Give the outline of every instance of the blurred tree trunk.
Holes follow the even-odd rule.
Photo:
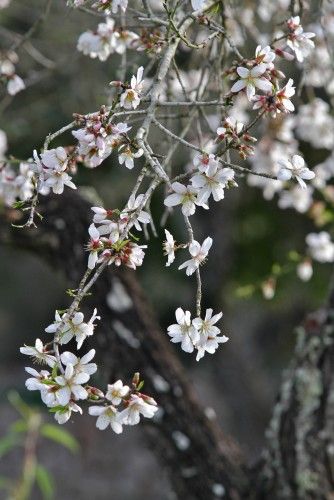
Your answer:
[[[85,302],[84,307],[97,307],[102,319],[94,340],[99,344],[101,363],[107,370],[109,380],[113,381],[118,377],[127,379],[138,370],[145,381],[145,389],[157,399],[161,410],[156,422],[147,421],[144,425],[149,442],[162,464],[168,468],[172,486],[178,498],[187,500],[234,499],[282,499],[301,500],[316,499],[333,500],[334,446],[333,436],[334,420],[334,348],[332,342],[334,330],[334,302],[332,298],[326,313],[309,318],[300,330],[295,355],[290,367],[285,374],[280,396],[273,410],[273,417],[267,433],[268,443],[260,462],[254,469],[247,469],[238,447],[232,439],[223,435],[215,422],[209,419],[196,400],[191,385],[172,350],[166,334],[159,329],[149,304],[135,278],[135,273],[124,269],[116,270],[110,267],[97,282],[91,298]],[[18,248],[31,250],[50,262],[52,266],[66,274],[71,288],[75,287],[86,267],[87,257],[83,251],[87,238],[87,229],[91,221],[90,203],[76,193],[66,191],[63,196],[43,198],[40,211],[46,216],[37,229],[18,230],[10,226],[19,214],[14,210],[6,210],[0,218],[0,241]]]

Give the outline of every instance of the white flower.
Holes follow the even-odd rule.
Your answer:
[[[222,316],[222,312],[213,316],[212,317],[213,309],[207,309],[206,312],[205,319],[201,319],[200,317],[194,319],[192,323],[199,333],[200,334],[200,338],[196,345],[197,353],[196,360],[199,361],[203,357],[206,352],[213,354],[219,346],[219,344],[227,342],[230,339],[224,335],[219,337],[220,329],[214,325],[219,321]]]
[[[41,183],[41,190],[44,188],[51,189],[56,194],[62,194],[65,185],[73,189],[77,189],[67,172],[68,157],[64,147],[58,147],[58,148],[45,151],[41,155],[41,161],[39,158],[36,151],[34,151],[35,167],[36,169],[41,175],[40,179]]]
[[[297,274],[300,279],[305,282],[310,280],[313,274],[313,268],[310,259],[305,259],[297,265]]]
[[[169,231],[165,229],[166,240],[163,244],[164,253],[168,258],[166,265],[166,267],[168,267],[174,262],[175,258],[175,241],[172,235]]]
[[[262,48],[261,45],[258,45],[255,52],[255,56],[257,64],[261,63],[265,63],[269,68],[273,67],[272,63],[276,56],[276,54],[272,51],[270,46],[266,46]]]
[[[213,355],[218,348],[220,343],[224,343],[228,341],[228,337],[224,336],[218,337],[212,336],[213,337],[204,338],[204,337],[200,339],[196,346],[197,352],[198,350],[196,357],[196,361],[198,361],[205,355],[205,351]]]
[[[293,85],[293,80],[289,79],[286,85],[281,89],[277,89],[273,94],[259,95],[255,95],[253,99],[254,104],[252,109],[257,109],[262,108],[269,112],[272,112],[274,117],[278,113],[289,113],[294,111],[294,106],[290,99],[295,93],[295,88]]]
[[[231,92],[236,93],[246,88],[247,97],[250,101],[254,96],[256,87],[263,91],[268,92],[271,90],[272,86],[271,82],[265,78],[260,76],[266,72],[267,65],[263,63],[255,66],[251,69],[240,67],[237,68],[237,72],[240,77],[240,79],[235,82],[231,89]]]
[[[138,207],[141,205],[144,198],[144,194],[141,194],[136,197],[133,195],[129,198],[126,209],[124,210],[124,214],[120,215],[127,215],[129,212],[131,216],[132,214],[138,210]],[[134,221],[134,225],[137,230],[140,231],[142,230],[140,223],[144,224],[148,224],[150,222],[151,218],[148,212],[141,210],[136,217]]]
[[[35,361],[40,362],[44,362],[52,368],[56,362],[56,358],[52,355],[48,354],[47,348],[45,347],[40,339],[36,339],[35,346],[25,346],[20,348],[21,353],[32,357]]]
[[[103,252],[100,257],[99,262],[107,260],[109,265],[113,263],[117,266],[119,266],[123,264],[130,268],[135,270],[137,267],[142,265],[145,254],[143,250],[147,248],[147,245],[142,245],[140,246],[133,242],[129,242],[121,248],[118,252],[112,252],[108,249]]]
[[[302,189],[298,184],[289,190],[284,190],[279,193],[279,197],[278,204],[279,208],[284,209],[289,208],[293,208],[300,213],[306,213],[311,206],[313,202],[313,189],[307,185],[307,189]]]
[[[114,384],[108,384],[107,389],[106,395],[105,397],[109,400],[110,400],[112,404],[116,406],[120,404],[125,396],[127,396],[130,390],[128,386],[124,385],[122,381],[121,380],[117,380]]]
[[[88,55],[92,58],[98,57],[100,61],[105,61],[114,50],[114,19],[107,18],[105,23],[99,23],[95,33],[88,31],[81,34],[78,40],[77,47],[78,51],[82,52],[84,55]]]
[[[44,380],[48,380],[50,376],[49,372],[45,370],[43,370],[40,372],[32,368],[26,366],[25,371],[31,375],[33,376],[29,378],[28,378],[25,383],[26,388],[31,391],[36,390],[44,391],[47,387],[43,382]]]
[[[291,160],[279,160],[278,163],[280,167],[277,176],[278,179],[284,181],[292,179],[290,178],[295,178],[301,187],[305,189],[307,186],[303,179],[309,180],[314,178],[315,174],[305,166],[304,160],[301,156],[297,155],[293,155]]]
[[[19,75],[14,74],[13,76],[9,77],[7,88],[9,95],[13,96],[25,89],[25,84],[21,77],[17,76]]]
[[[208,166],[205,172],[198,173],[191,177],[191,182],[194,187],[199,190],[198,197],[198,201],[206,203],[212,194],[214,201],[221,201],[224,197],[224,188],[227,186],[228,182],[234,180],[234,171],[229,168],[220,169],[218,165],[212,165]]]
[[[202,10],[204,6],[206,0],[191,0],[191,4],[194,11]]]
[[[136,109],[140,103],[140,94],[143,88],[143,79],[142,79],[144,68],[140,67],[137,71],[137,76],[132,75],[131,81],[130,88],[126,89],[121,95],[120,100],[120,105],[126,109]]]
[[[315,37],[315,33],[309,32],[304,32],[303,28],[300,24],[300,20],[299,15],[291,18],[286,22],[290,31],[289,36],[288,34],[287,44],[294,52],[298,61],[302,63],[309,54],[313,49],[315,45],[311,38]]]
[[[153,398],[145,398],[145,401],[141,396],[133,394],[130,399],[127,403],[128,407],[120,413],[120,417],[125,425],[135,425],[139,423],[140,419],[140,414],[147,418],[152,418],[158,409],[157,405]]]
[[[120,148],[121,153],[120,153],[118,158],[120,165],[125,164],[126,167],[130,170],[134,168],[134,163],[133,159],[141,157],[143,154],[143,150],[139,149],[135,152],[133,152],[129,146],[126,147],[122,146]]]
[[[72,364],[68,364],[63,375],[55,377],[55,381],[58,387],[55,393],[56,398],[61,406],[66,406],[70,401],[72,397],[76,400],[83,399],[87,399],[88,395],[87,390],[81,385],[87,382],[90,378],[89,374],[82,372],[76,373]]]
[[[96,350],[92,349],[85,354],[85,355],[80,358],[68,351],[63,352],[60,358],[62,363],[66,366],[70,364],[72,365],[76,374],[80,373],[84,373],[90,375],[94,374],[97,370],[97,366],[95,363],[91,363],[91,361],[95,355],[95,351]]]
[[[64,325],[61,329],[59,333],[59,340],[60,344],[67,344],[74,336],[77,343],[77,349],[80,349],[83,343],[87,336],[93,335],[95,326],[97,326],[94,323],[95,319],[101,319],[97,315],[97,311],[95,308],[93,314],[88,323],[84,323],[84,315],[80,312],[76,312],[71,320],[66,319]],[[62,319],[56,310],[55,321],[44,330],[48,333],[56,333],[62,323]]]
[[[309,252],[312,258],[322,263],[330,262],[334,262],[334,244],[331,240],[329,233],[324,231],[319,232],[321,233],[312,233],[308,234],[306,238],[306,242],[309,248]]]
[[[91,239],[90,240],[87,246],[87,250],[90,251],[88,262],[88,268],[90,269],[94,269],[98,260],[98,252],[102,247],[103,246],[100,240],[100,234],[94,224],[91,224],[88,231]]]
[[[55,418],[58,423],[59,424],[63,424],[67,422],[70,419],[72,412],[77,412],[81,414],[82,414],[82,410],[77,404],[72,401],[70,401],[68,405],[65,407],[55,412]]]
[[[167,330],[168,334],[171,338],[171,343],[177,343],[181,342],[181,346],[182,350],[189,353],[193,352],[194,348],[194,344],[199,341],[199,334],[193,325],[191,321],[191,315],[189,311],[185,311],[184,312],[182,308],[178,308],[175,313],[177,324],[173,324],[169,326]]]
[[[205,320],[199,317],[194,319],[192,323],[199,332],[201,336],[203,335],[207,337],[219,335],[220,331],[219,327],[214,326],[221,318],[223,314],[222,312],[212,316],[213,311],[211,308],[206,310]]]
[[[196,168],[201,172],[205,172],[208,168],[209,167],[219,166],[219,162],[216,160],[215,155],[211,153],[212,154],[200,154],[195,156],[193,160],[193,163]]]
[[[189,252],[192,257],[190,260],[188,260],[179,266],[179,270],[186,268],[186,274],[189,276],[193,274],[199,266],[205,262],[206,258],[211,247],[213,241],[211,237],[207,237],[204,241],[202,245],[194,240],[190,243],[189,248]]]
[[[96,427],[101,430],[105,430],[109,425],[113,431],[117,434],[122,433],[123,430],[122,425],[122,419],[117,411],[115,407],[111,406],[90,406],[88,411],[90,415],[98,417],[96,423]]]
[[[198,201],[198,190],[194,187],[190,185],[186,186],[178,182],[173,182],[172,187],[175,192],[171,194],[164,200],[164,204],[168,207],[175,206],[181,204],[182,206],[182,211],[184,215],[189,216],[195,214],[195,205],[203,206],[201,207],[205,208],[209,208],[203,203]]]

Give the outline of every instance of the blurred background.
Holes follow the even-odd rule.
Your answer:
[[[273,263],[285,264],[290,250],[303,251],[305,234],[312,229],[312,224],[301,214],[289,209],[282,211],[275,200],[265,201],[258,189],[250,187],[240,178],[239,188],[228,191],[225,200],[216,205],[214,218],[203,211],[196,212],[196,234],[199,241],[211,234],[214,242],[208,263],[202,270],[205,289],[204,306],[223,311],[222,330],[231,340],[212,356],[208,355],[199,363],[175,346],[175,353],[186,368],[204,406],[214,413],[223,430],[241,442],[245,453],[252,462],[258,458],[264,441],[264,432],[280,383],[282,369],[288,365],[295,341],[295,328],[309,312],[321,306],[326,298],[329,270],[327,266],[317,266],[312,281],[302,284],[293,271],[280,278],[274,299],[266,300],[259,289],[249,296],[245,287],[251,283],[259,284],[270,275]],[[22,159],[30,157],[34,148],[40,148],[47,134],[72,121],[72,112],[87,113],[108,102],[108,81],[117,79],[120,57],[116,54],[103,63],[84,56],[75,50],[78,35],[89,28],[94,29],[98,20],[84,13],[64,8],[66,3],[60,0],[53,3],[49,19],[33,36],[33,46],[25,45],[19,52],[19,73],[27,83],[27,89],[12,98],[3,93],[0,102],[0,128],[8,135],[8,153]],[[75,426],[67,423],[67,429],[73,433],[81,447],[75,456],[64,448],[41,439],[37,454],[56,480],[56,499],[69,500],[76,497],[81,499],[164,500],[172,497],[166,475],[144,441],[140,426],[126,429],[122,436],[98,431],[90,418],[82,417]],[[1,247],[0,253],[0,434],[4,437],[17,414],[7,400],[8,391],[15,389],[27,403],[38,404],[36,399],[24,390],[26,360],[18,353],[19,347],[42,335],[43,330],[53,319],[54,310],[65,305],[64,290],[68,287],[63,276],[55,272],[40,260],[19,249]],[[142,268],[137,271],[138,277],[155,310],[163,331],[173,322],[176,307],[192,308],[194,297],[194,279],[186,279],[175,267],[166,269],[161,247],[164,238],[163,230],[159,230],[159,238],[152,237]],[[137,174],[120,166],[113,154],[97,170],[79,169],[75,184],[82,187],[93,186],[106,207],[121,207]],[[42,0],[13,0],[8,8],[0,11],[0,50],[8,49],[13,41],[13,33],[24,33],[34,21],[45,4]],[[20,449],[8,454],[0,463],[0,476],[17,476],[20,470]],[[184,240],[182,221],[176,212],[168,221],[167,226],[180,242]],[[153,217],[159,222],[163,209],[160,197],[155,196],[152,206]],[[129,77],[133,68],[146,61],[145,56],[130,55]],[[175,160],[176,169],[190,160],[181,149]],[[190,70],[193,63],[181,49],[179,65],[183,60]],[[71,135],[61,136],[60,145],[72,144]],[[313,155],[312,160],[316,165],[321,159],[321,149],[318,157]],[[42,410],[43,419],[48,420],[47,412]],[[35,57],[34,49],[44,56]],[[40,498],[36,489],[33,498]]]

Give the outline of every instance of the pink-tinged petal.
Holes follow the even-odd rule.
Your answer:
[[[272,85],[270,81],[264,78],[259,78],[254,80],[256,87],[265,92],[270,92],[272,89]]]
[[[242,78],[244,79],[248,77],[250,73],[249,69],[242,67],[238,67],[237,70],[238,75]]]
[[[263,74],[266,70],[267,69],[267,65],[265,63],[261,63],[250,70],[250,74],[251,76],[256,78]]]
[[[93,269],[94,269],[98,260],[98,253],[95,251],[94,251],[89,254],[88,263],[88,268],[92,270]]]
[[[93,240],[98,240],[100,235],[98,230],[97,229],[94,224],[91,224],[88,231],[90,236]]]
[[[246,82],[243,80],[237,80],[239,81],[235,82],[231,89],[231,92],[236,93],[240,91],[246,87]]]

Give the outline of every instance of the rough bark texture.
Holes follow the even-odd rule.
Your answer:
[[[246,470],[238,448],[231,438],[224,436],[213,421],[209,420],[195,398],[190,384],[172,350],[165,333],[159,329],[149,304],[135,278],[135,273],[123,269],[116,271],[110,267],[96,284],[92,297],[87,299],[85,307],[96,306],[103,319],[95,339],[99,345],[101,362],[108,372],[108,378],[113,381],[118,377],[128,379],[134,371],[139,371],[145,380],[145,389],[158,400],[161,411],[157,422],[147,421],[144,426],[152,447],[163,464],[168,467],[172,484],[178,498],[205,500],[219,498],[218,493],[224,493],[224,498],[281,499],[299,500],[318,499],[334,500],[334,346],[332,341],[334,332],[334,298],[330,300],[329,307],[320,314],[311,316],[299,330],[295,355],[290,367],[284,375],[280,396],[273,410],[273,417],[267,432],[267,445],[260,463],[252,470]],[[67,193],[60,197],[44,198],[40,211],[45,214],[45,221],[36,229],[17,230],[9,226],[18,212],[7,210],[0,219],[0,241],[34,251],[66,274],[71,288],[75,287],[86,266],[87,257],[82,249],[87,239],[87,228],[91,220],[90,203],[75,193]]]

